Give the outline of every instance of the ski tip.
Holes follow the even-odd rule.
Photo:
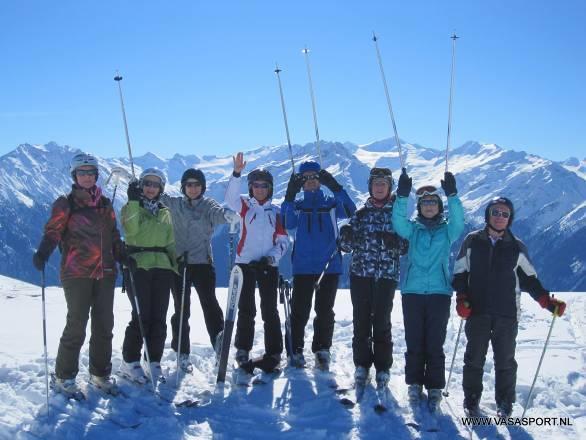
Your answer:
[[[347,398],[342,398],[341,400],[340,398],[340,403],[344,406],[348,408],[352,408],[355,406],[355,402]]]
[[[378,414],[386,413],[387,409],[384,405],[380,404],[376,404],[374,407],[374,411]]]

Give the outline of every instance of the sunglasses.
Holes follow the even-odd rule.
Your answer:
[[[438,204],[438,200],[436,199],[423,199],[418,203],[423,206],[433,206]]]
[[[252,187],[256,189],[268,189],[270,185],[268,184],[270,183],[256,183],[256,182],[252,184]]]
[[[492,209],[490,212],[491,216],[496,217],[504,217],[502,218],[507,219],[510,217],[510,213],[506,211],[502,211],[497,209]]]
[[[304,175],[303,178],[304,181],[318,180],[319,179],[319,175],[317,174],[312,174],[308,175]]]
[[[185,187],[200,187],[203,185],[199,182],[186,182],[185,185]]]
[[[161,186],[159,182],[148,180],[143,180],[142,185],[144,187],[150,187],[161,188]]]
[[[98,172],[96,169],[84,170],[79,169],[75,171],[76,176],[97,176]]]

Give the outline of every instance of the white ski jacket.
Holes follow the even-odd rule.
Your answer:
[[[272,257],[273,261],[272,265],[277,267],[281,258],[288,248],[289,240],[286,232],[282,225],[279,207],[272,204],[270,199],[261,205],[255,198],[240,194],[241,177],[231,176],[225,195],[225,204],[240,215],[240,234],[236,251],[236,257],[235,262],[244,264],[260,260],[263,256]]]

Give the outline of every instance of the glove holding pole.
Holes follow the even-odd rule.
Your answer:
[[[296,196],[300,191],[303,186],[304,182],[304,177],[300,174],[292,174],[289,181],[286,192],[285,200],[289,202],[293,202]]]

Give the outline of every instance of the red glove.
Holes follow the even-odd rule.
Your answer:
[[[538,302],[542,308],[549,310],[553,314],[560,317],[565,313],[566,303],[553,297],[548,294],[544,294],[538,298]]]
[[[471,314],[472,310],[469,303],[467,299],[467,295],[464,293],[458,293],[456,297],[456,310],[458,315],[463,319],[467,319]]]

